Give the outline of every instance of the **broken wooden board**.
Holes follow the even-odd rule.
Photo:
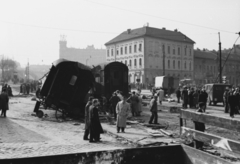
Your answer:
[[[221,146],[217,145],[219,143],[223,141],[224,141],[224,144],[222,144],[221,148],[231,151],[235,153],[240,154],[240,142],[235,141],[211,134],[194,130],[189,128],[183,127],[181,127],[182,131],[181,137],[182,136],[193,137],[191,138],[196,139],[194,140],[201,141],[205,143],[208,143],[214,146],[219,147]]]
[[[193,148],[185,145],[181,145],[184,152],[184,155],[186,155],[185,163],[194,164],[233,164],[233,162],[228,161],[217,156],[212,155],[207,153]]]
[[[180,113],[181,109],[181,107],[173,106],[171,107],[169,107],[169,112],[172,113]]]
[[[183,110],[183,108],[180,112],[180,118],[190,120],[199,122],[204,123],[208,125],[216,126],[219,127],[227,129],[234,131],[240,132],[240,120],[238,120],[230,118],[220,117],[208,114],[200,113],[193,111],[187,110]]]

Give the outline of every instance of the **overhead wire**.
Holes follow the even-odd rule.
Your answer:
[[[116,9],[130,12],[143,15],[157,18],[169,21],[176,22],[183,24],[185,24],[189,25],[203,28],[208,29],[215,30],[228,33],[234,34],[235,32],[228,31],[226,30],[218,29],[210,27],[199,25],[186,22],[176,20],[162,17],[154,15],[144,13],[131,10],[125,9],[110,5],[104,4],[97,2],[88,0],[84,0],[84,1],[97,4],[100,5],[109,7],[114,8]]]

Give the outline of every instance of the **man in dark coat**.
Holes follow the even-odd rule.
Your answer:
[[[89,142],[91,143],[92,142],[99,142],[100,140],[100,134],[104,132],[103,131],[99,118],[98,109],[99,102],[98,99],[93,99],[92,102],[93,103],[90,107],[89,112],[89,126],[90,138]]]
[[[12,91],[12,89],[9,84],[7,87],[7,91],[9,98],[11,96],[12,97],[13,96]]]
[[[92,104],[93,97],[89,97],[89,99],[85,107],[85,130],[83,138],[85,140],[89,140],[88,135],[89,137],[89,108]]]
[[[229,92],[228,88],[226,88],[223,95],[223,100],[225,111],[224,109],[225,113],[227,113],[229,112],[228,99],[228,92]]]
[[[0,96],[0,109],[2,109],[2,111],[1,116],[7,117],[6,116],[6,112],[9,108],[8,104],[9,100],[8,96],[6,92],[6,88],[5,90],[4,88]]]
[[[205,106],[204,105],[203,111],[205,112],[206,111],[206,107],[207,103],[208,95],[205,90],[204,88],[203,88],[200,93],[199,96],[199,101],[198,99],[199,104],[201,102],[203,102]]]
[[[205,131],[205,124],[203,123],[194,121],[195,126],[195,130],[203,132]],[[204,108],[205,104],[202,102],[200,102],[199,105],[199,110],[198,108],[197,112],[203,113]],[[204,143],[200,141],[195,141],[196,145],[195,145],[197,149],[202,149]]]
[[[228,94],[228,101],[230,112],[230,117],[233,118],[234,118],[235,111],[236,105],[236,95],[234,95],[234,88],[230,89],[230,90]]]
[[[180,103],[181,93],[180,89],[179,87],[176,91],[177,102]]]
[[[116,110],[116,106],[117,104],[120,100],[120,98],[118,97],[116,92],[114,92],[112,96],[109,100],[111,105],[110,107],[112,115],[113,113],[114,115],[115,120],[117,117]]]
[[[182,92],[181,97],[183,101],[183,103],[182,107],[186,109],[187,108],[188,98],[188,94],[187,87],[184,87],[183,91]]]
[[[195,89],[191,88],[188,96],[189,106],[191,108],[193,108],[193,96],[194,90]]]

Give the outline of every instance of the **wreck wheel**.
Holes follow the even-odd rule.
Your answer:
[[[64,121],[65,119],[66,121],[67,113],[65,110],[65,109],[57,108],[55,114],[56,119],[60,122]]]

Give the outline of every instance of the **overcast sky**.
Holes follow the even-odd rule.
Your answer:
[[[60,35],[66,35],[68,47],[84,48],[88,45],[93,45],[97,48],[105,48],[104,44],[122,32],[130,28],[133,29],[141,27],[148,22],[150,27],[165,28],[171,30],[177,29],[189,37],[196,42],[194,48],[218,49],[218,31],[221,35],[222,48],[231,48],[238,36],[236,33],[240,31],[240,0],[1,0],[0,9],[0,54],[18,61],[25,67],[28,61],[32,64],[50,64],[59,57],[59,43]],[[240,45],[240,38],[236,43]]]

